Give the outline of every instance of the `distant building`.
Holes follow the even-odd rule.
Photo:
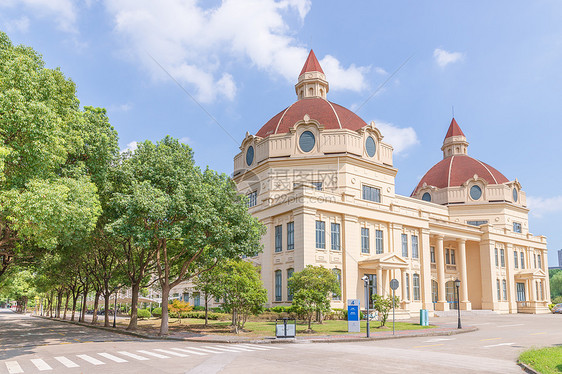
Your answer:
[[[558,250],[558,264],[559,268],[562,268],[562,249]]]

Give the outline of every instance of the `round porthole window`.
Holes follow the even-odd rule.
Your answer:
[[[422,197],[422,200],[429,202],[431,202],[431,197],[430,193],[426,192],[425,192]]]
[[[299,141],[299,145],[302,151],[306,152],[310,152],[314,147],[315,143],[315,138],[314,134],[310,131],[304,131],[300,136]]]
[[[473,185],[470,189],[470,195],[473,200],[477,200],[481,198],[482,194],[482,192],[481,188],[477,185]]]
[[[375,155],[376,151],[376,144],[374,140],[370,135],[366,140],[366,145],[365,143],[366,151],[369,157],[373,157]]]
[[[252,163],[254,158],[254,150],[253,146],[251,146],[247,149],[246,156],[246,162],[249,167]]]
[[[513,201],[516,202],[517,202],[518,198],[518,192],[516,188],[513,188]]]

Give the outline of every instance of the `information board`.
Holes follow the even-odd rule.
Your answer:
[[[348,321],[348,332],[360,332],[360,303],[359,299],[347,299]]]

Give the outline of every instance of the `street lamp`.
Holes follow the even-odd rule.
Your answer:
[[[461,282],[459,279],[456,279],[455,282],[457,298],[458,319],[458,329],[460,329],[462,328],[461,324],[460,307],[460,298],[459,289]]]
[[[114,309],[114,313],[113,328],[116,328],[116,322],[117,304],[117,292],[119,288],[117,287],[115,287],[114,290],[115,294]]]
[[[370,329],[369,308],[369,278],[366,274],[362,278],[363,282],[364,280],[365,288],[365,292],[366,308],[367,316],[366,333],[366,337],[369,338],[370,336]]]

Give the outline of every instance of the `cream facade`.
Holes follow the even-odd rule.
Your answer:
[[[546,238],[529,233],[525,193],[517,180],[510,181],[490,166],[468,156],[468,141],[453,118],[443,144],[443,160],[431,169],[409,197],[395,194],[395,178],[398,171],[393,165],[393,147],[383,141],[383,135],[373,122],[367,124],[352,112],[327,100],[328,82],[312,50],[295,87],[298,101],[275,116],[255,135],[247,133],[234,160],[234,179],[240,192],[248,196],[250,212],[268,228],[263,240],[264,250],[254,261],[261,265],[262,279],[268,291],[269,306],[288,305],[291,299],[287,286],[288,278],[308,265],[320,265],[333,270],[340,280],[342,295],[332,300],[332,307],[343,308],[347,299],[360,299],[365,306],[364,282],[360,279],[366,274],[371,281],[370,293],[390,295],[389,281],[394,278],[401,282],[398,290],[403,314],[417,313],[419,309],[448,310],[460,306],[462,310],[485,309],[506,313],[540,313],[548,311],[549,289]],[[455,279],[460,279],[460,303],[456,303]]]

